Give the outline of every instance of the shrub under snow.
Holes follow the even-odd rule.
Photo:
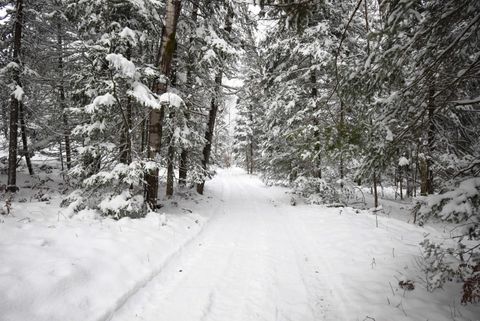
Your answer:
[[[428,237],[421,244],[424,251],[425,264],[424,269],[427,275],[428,288],[431,290],[442,287],[447,281],[456,280],[463,282],[463,292],[462,303],[480,302],[480,180],[480,176],[464,180],[454,187],[440,194],[420,198],[414,208],[413,213],[421,225],[429,219],[437,219],[457,224],[455,228],[451,231],[453,240],[457,241],[456,246],[433,243]]]
[[[146,210],[142,194],[143,174],[147,168],[158,165],[152,162],[145,163],[136,161],[128,165],[120,163],[115,164],[111,169],[98,172],[81,181],[81,188],[70,194],[61,205],[68,206],[71,215],[80,210],[88,208],[98,210],[104,215],[111,216],[115,218],[130,217],[135,218],[142,217],[146,214]]]
[[[333,203],[338,202],[338,197],[335,189],[329,185],[326,181],[320,178],[309,177],[299,176],[293,183],[293,188],[295,192],[301,196],[306,198],[308,203],[316,204]]]
[[[479,223],[480,199],[480,177],[475,177],[463,181],[456,187],[443,193],[426,197],[419,198],[414,209],[414,214],[419,222],[424,222],[433,217],[446,221],[454,223],[466,223],[465,228],[472,228]]]

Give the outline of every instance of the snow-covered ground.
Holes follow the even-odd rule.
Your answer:
[[[418,244],[426,233],[442,239],[441,232],[429,227],[418,227],[391,217],[380,216],[378,229],[373,215],[366,211],[299,204],[291,207],[288,189],[277,187],[267,187],[256,178],[238,169],[222,170],[206,187],[206,195],[166,206],[167,215],[152,214],[141,220],[124,219],[117,221],[99,217],[93,212],[84,212],[71,218],[64,217],[56,202],[13,203],[13,216],[0,216],[0,321],[34,320],[63,321],[115,320],[196,321],[266,320],[271,321],[354,320],[480,320],[480,306],[460,306],[460,285],[449,286],[448,290],[431,293],[425,290],[424,276],[420,270],[421,254]],[[414,290],[401,289],[399,281],[413,280]]]

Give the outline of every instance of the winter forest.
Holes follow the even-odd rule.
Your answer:
[[[480,321],[480,0],[0,0],[0,321],[134,321],[251,321],[390,321],[395,320]]]

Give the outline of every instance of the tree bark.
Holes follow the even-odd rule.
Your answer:
[[[181,0],[166,0],[166,9],[164,19],[164,25],[162,31],[162,41],[159,52],[159,66],[164,79],[155,83],[153,90],[156,94],[162,94],[166,92],[167,88],[166,79],[170,73],[173,56],[175,48],[175,43],[176,29],[181,7]],[[160,150],[162,133],[162,124],[164,116],[164,108],[151,110],[149,118],[149,132],[147,146],[148,150],[147,155],[150,160],[154,161],[157,155]],[[158,185],[158,167],[155,168],[147,170],[146,177],[146,201],[151,210],[157,209]]]
[[[250,134],[249,150],[250,170],[250,174],[253,174],[254,170],[254,138],[253,131],[251,135]],[[250,104],[249,117],[249,118],[251,126],[253,126],[253,108]]]
[[[144,118],[141,123],[142,132],[141,133],[141,146],[140,146],[142,157],[145,157],[146,155],[145,153],[146,149],[146,145],[148,138],[148,121],[144,116]]]
[[[429,86],[429,90],[428,94],[429,98],[428,103],[428,134],[427,141],[428,153],[426,161],[427,161],[427,193],[432,195],[434,191],[433,178],[433,154],[435,142],[435,123],[434,119],[435,107],[434,97],[435,93],[435,86],[433,80]]]
[[[6,141],[8,141],[9,137],[8,131],[9,127],[8,119],[9,107],[7,103],[2,103],[1,107],[2,111],[2,123],[3,127],[2,130]]]
[[[188,169],[188,156],[189,152],[187,148],[183,148],[180,155],[179,172],[179,186],[186,186],[187,181]],[[192,74],[194,62],[194,57],[191,52],[189,52],[187,66],[186,84],[190,89],[192,86]],[[198,4],[199,0],[192,0],[192,14],[191,19],[195,27],[198,16]],[[186,104],[187,111],[186,118],[188,122],[190,117],[189,111],[190,113],[191,104],[188,100]],[[189,37],[190,49],[191,50],[194,40],[193,34]]]
[[[400,199],[403,200],[403,184],[402,169],[400,169],[399,178],[399,183],[400,195]]]
[[[420,183],[420,196],[424,196],[428,195],[428,165],[424,155],[421,157],[419,157],[419,173],[421,182]]]
[[[123,128],[121,139],[120,162],[124,164],[130,164],[132,160],[132,140],[131,136],[132,128],[132,100],[129,96],[125,98],[125,104],[126,110],[125,114],[126,118]],[[126,52],[126,59],[131,60],[131,47],[129,43]]]
[[[314,166],[314,171],[313,176],[321,179],[322,177],[321,145],[320,139],[319,122],[317,117],[315,117],[313,122],[315,127],[314,134],[315,143],[314,146],[314,150],[315,154],[314,159],[315,159]],[[317,78],[315,72],[315,70],[311,70],[310,75],[310,82],[312,87],[311,90],[311,97],[316,103],[316,99],[318,94],[318,91],[316,87]]]
[[[254,172],[254,158],[253,143],[251,140],[250,145],[249,153],[250,155],[250,174],[253,174]]]
[[[213,135],[215,126],[215,122],[218,109],[218,102],[215,97],[211,99],[211,108],[209,113],[209,117],[206,131],[205,136],[206,143],[203,150],[202,168],[205,174],[208,168],[213,140]],[[220,85],[222,81],[222,70],[217,75],[215,79],[215,83],[217,84],[217,98],[220,94]],[[205,180],[202,180],[202,182],[198,183],[196,187],[196,192],[203,195],[204,189]]]
[[[171,127],[168,137],[167,166],[166,196],[170,198],[173,194],[174,190],[174,169],[175,147],[175,142],[174,133],[175,129],[174,124],[175,126],[174,118],[175,120],[175,110],[170,110],[169,114],[169,118]],[[177,60],[177,56],[176,45],[175,49],[170,76],[171,86],[175,88],[177,85],[177,77],[176,72],[177,66],[176,62]]]
[[[426,151],[424,157],[421,161],[420,167],[421,183],[421,195],[425,196],[426,195],[433,194],[434,190],[433,185],[433,172],[432,168],[433,162],[433,154],[435,139],[435,125],[434,120],[435,104],[434,100],[435,90],[435,86],[432,79],[429,79],[428,92],[427,119],[427,142]]]
[[[65,95],[64,78],[64,71],[63,56],[64,52],[63,49],[63,45],[62,28],[60,23],[58,23],[57,28],[58,28],[57,41],[57,49],[59,57],[58,60],[58,69],[60,81],[59,86],[59,97],[60,107],[62,114],[63,129],[64,135],[65,147],[66,161],[67,169],[71,169],[71,154],[70,137],[70,133],[68,117],[66,110],[66,105],[65,103],[66,99]]]
[[[172,128],[172,129],[168,136],[168,140],[169,146],[168,144],[167,159],[167,173],[166,192],[166,196],[170,198],[173,194],[174,190],[173,186],[174,184],[174,158],[175,154],[174,137],[174,128]],[[170,112],[169,117],[170,121],[173,121],[174,116],[175,118],[175,112]]]
[[[339,165],[340,181],[341,179],[340,187],[343,188],[344,184],[343,179],[344,181],[344,142],[345,122],[345,112],[342,100],[340,103],[340,112],[339,133],[339,140],[340,154]]]
[[[412,169],[413,167],[412,162],[413,158],[412,151],[410,148],[408,152],[408,157],[410,161],[409,165],[407,166],[405,170],[406,174],[406,179],[407,187],[406,196],[411,198],[413,195],[413,186]]]
[[[11,192],[17,192],[16,179],[17,153],[18,148],[17,144],[19,107],[20,101],[12,93],[10,106],[9,141],[8,175],[7,190]],[[15,69],[13,79],[16,86],[20,86],[20,55],[22,31],[23,9],[23,0],[17,0],[16,5],[16,16],[14,26],[14,35],[13,62],[17,63],[17,68]]]
[[[59,140],[59,157],[61,165],[61,170],[64,171],[64,166],[63,153],[63,149],[62,142],[63,141]]]
[[[188,169],[188,150],[184,148],[181,152],[180,156],[179,169],[179,185],[182,186],[186,186]]]
[[[130,164],[132,160],[132,150],[131,152],[132,146],[131,136],[132,122],[132,101],[130,97],[126,97],[125,100],[126,114],[125,112],[126,121],[123,127],[120,139],[121,140],[120,145],[120,162],[124,164]]]
[[[20,102],[19,105],[19,109],[20,129],[23,148],[23,152],[29,173],[29,175],[33,175],[34,173],[31,161],[30,154],[28,147],[28,142],[26,130],[25,115],[24,110],[24,106],[22,102]]]

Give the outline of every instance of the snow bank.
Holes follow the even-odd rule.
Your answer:
[[[456,320],[470,321],[478,319],[474,316],[480,315],[480,307],[474,305],[462,306],[460,302],[462,293],[461,284],[451,283],[440,291],[430,292],[425,282],[426,274],[421,269],[425,259],[420,255],[419,244],[427,232],[434,239],[442,239],[446,236],[431,227],[422,228],[387,217],[379,217],[379,228],[375,228],[375,217],[367,212],[348,208],[338,209],[296,205],[296,216],[300,222],[295,223],[300,236],[306,238],[302,250],[305,256],[305,264],[310,273],[304,280],[315,288],[324,289],[325,296],[320,302],[330,311],[336,311],[336,318],[324,318],[330,320],[414,320],[418,321],[429,320],[443,321]]]
[[[0,320],[5,321],[23,321],[27,320],[48,321],[68,321],[105,320],[130,295],[147,283],[159,270],[164,262],[200,231],[205,218],[196,214],[166,215],[151,213],[144,219],[134,220],[126,218],[116,221],[109,219],[99,219],[98,213],[93,211],[82,211],[71,219],[65,219],[59,209],[40,203],[26,204],[15,203],[13,211],[15,216],[0,217],[0,258]]]

